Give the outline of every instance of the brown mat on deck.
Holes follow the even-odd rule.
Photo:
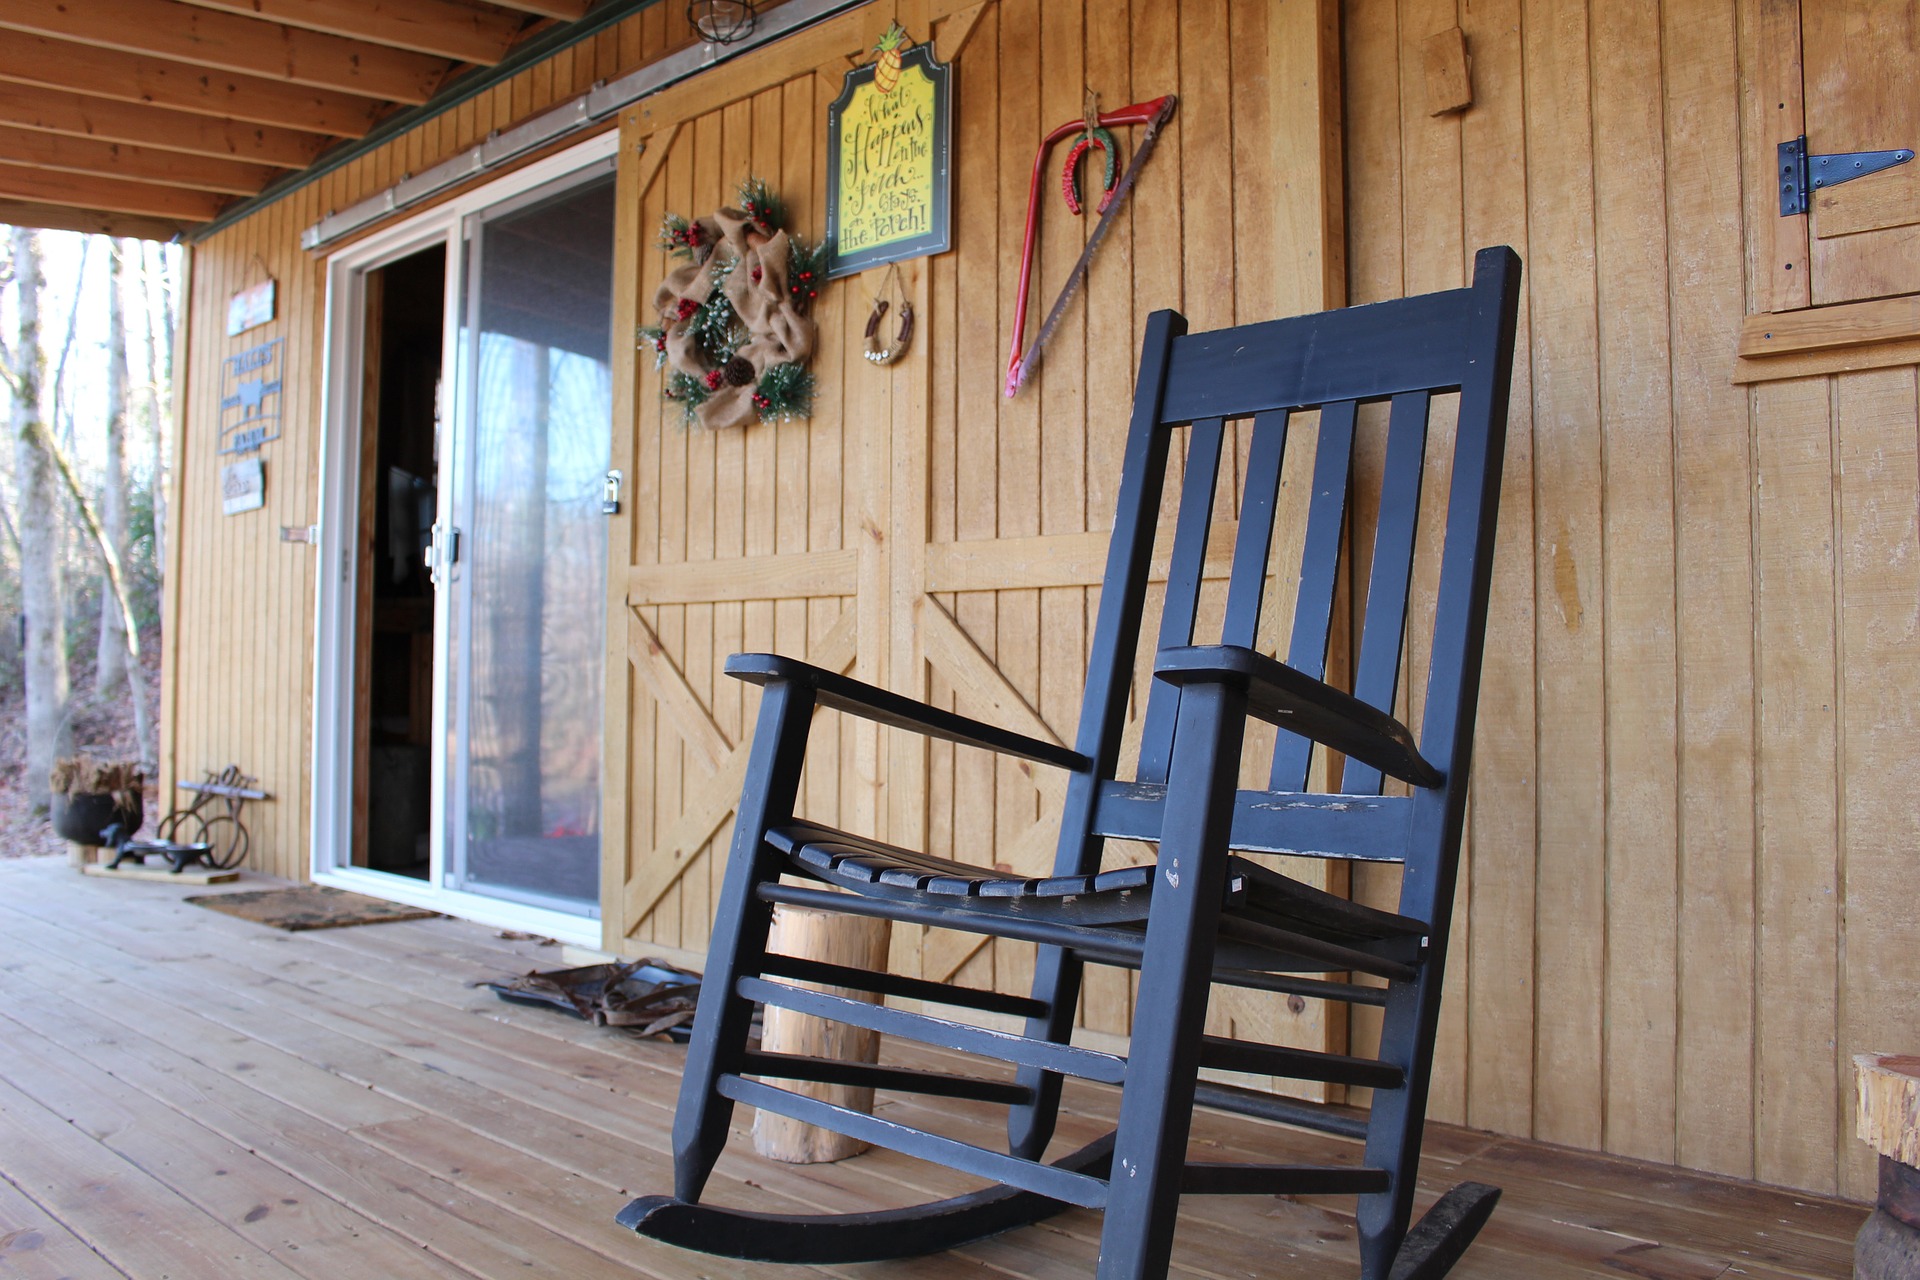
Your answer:
[[[321,886],[307,885],[284,889],[240,892],[189,897],[185,901],[233,916],[292,931],[309,930],[435,917],[438,913]]]

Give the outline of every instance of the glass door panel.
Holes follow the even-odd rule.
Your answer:
[[[585,915],[598,915],[599,888],[606,522],[600,503],[610,450],[613,181],[610,175],[534,193],[469,220],[465,320],[460,337],[462,391],[452,455],[450,574],[454,612],[449,669],[450,786],[445,876],[448,887]]]

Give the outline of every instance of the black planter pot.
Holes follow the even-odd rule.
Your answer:
[[[107,836],[107,829],[117,824],[119,843],[131,839],[142,823],[144,816],[143,800],[138,792],[133,792],[131,807],[122,807],[111,793],[94,793],[52,794],[50,815],[53,828],[61,837],[78,844],[95,847],[113,847]]]

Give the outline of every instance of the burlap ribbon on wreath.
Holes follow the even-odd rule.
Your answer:
[[[688,319],[681,318],[681,311],[704,305],[712,289],[711,270],[717,264],[736,263],[725,279],[724,293],[749,336],[694,413],[703,427],[718,429],[746,425],[758,417],[753,399],[758,381],[773,365],[807,362],[815,347],[816,325],[797,309],[788,290],[789,239],[785,231],[768,233],[764,226],[735,208],[722,208],[710,217],[697,220],[711,249],[707,257],[671,271],[656,292],[655,305],[663,323],[668,367],[704,381],[713,371]]]

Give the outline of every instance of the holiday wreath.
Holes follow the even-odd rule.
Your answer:
[[[810,246],[784,229],[785,209],[760,181],[750,178],[738,189],[739,207],[723,207],[708,217],[690,221],[670,213],[663,223],[659,245],[687,261],[664,278],[653,299],[662,323],[640,331],[656,353],[656,369],[668,369],[662,396],[682,405],[688,420],[715,429],[810,415],[814,379],[805,367],[815,347],[816,329],[807,312],[824,279],[824,246]]]

